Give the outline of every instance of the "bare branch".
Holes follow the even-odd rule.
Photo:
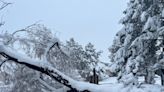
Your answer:
[[[18,30],[12,33],[12,37],[13,36],[17,33],[22,31],[26,31],[31,27],[38,25],[38,23],[41,21],[38,21],[28,26],[23,29]]]
[[[64,52],[61,48],[60,44],[58,43],[60,42],[55,42],[49,49],[47,53],[48,55],[52,49],[53,48],[56,46],[60,51],[63,55],[69,58],[69,56],[65,53]]]
[[[14,36],[16,33],[26,31],[31,27],[38,25],[38,23],[41,21],[38,21],[34,23],[33,24],[28,26],[23,29],[19,30],[16,31],[11,34],[11,39],[7,41],[7,44],[11,42],[12,41]]]
[[[56,42],[50,47],[49,48],[47,53],[49,53],[53,47],[57,46],[58,49],[60,49],[59,43],[57,42]]]
[[[0,10],[4,9],[6,7],[11,4],[13,3],[9,3],[2,0],[0,0],[1,3],[3,3],[1,7],[0,6]]]
[[[4,60],[0,65],[0,67],[6,62],[9,60],[7,59],[8,60]]]

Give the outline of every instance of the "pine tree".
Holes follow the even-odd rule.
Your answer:
[[[104,68],[99,66],[101,64],[102,67],[103,65],[106,66],[103,62],[102,64],[100,60],[99,59],[99,58],[101,54],[101,51],[98,51],[97,53],[96,49],[95,49],[93,44],[89,43],[85,46],[85,48],[82,47],[82,45],[79,45],[78,42],[76,42],[72,37],[70,40],[66,42],[66,46],[69,50],[69,56],[71,59],[71,61],[70,61],[73,67],[72,69],[77,70],[81,77],[85,80],[90,76],[94,68],[98,69],[97,70],[97,72],[100,76],[100,80],[101,79],[104,77],[106,77],[105,74],[105,70]]]
[[[96,53],[96,49],[95,49],[93,44],[89,43],[85,46],[85,61],[89,64],[91,68],[95,68],[97,66],[98,62],[100,62],[99,58],[101,53],[101,51],[97,52]]]
[[[123,25],[124,27],[117,34],[113,44],[111,48],[110,47],[111,56],[110,56],[113,63],[111,68],[113,71],[118,73],[118,80],[123,82],[125,84],[137,84],[137,77],[140,76],[145,76],[145,82],[150,84],[155,82],[154,81],[154,72],[151,67],[152,67],[158,62],[156,58],[156,45],[155,47],[156,41],[153,39],[157,39],[159,30],[163,26],[162,13],[164,5],[164,4],[163,0],[131,0],[128,4],[128,8],[124,11],[125,17],[120,21]]]
[[[82,46],[83,45],[79,45],[78,42],[76,42],[72,37],[70,40],[66,42],[66,48],[68,48],[70,60],[71,65],[72,63],[73,68],[71,69],[76,70],[77,70],[81,77],[84,78],[83,81],[84,79],[85,81],[86,77],[87,72],[86,72],[89,66],[87,64],[84,60],[84,50]],[[78,76],[77,74],[76,76]]]
[[[96,72],[99,76],[100,74],[100,78],[98,79],[103,79],[101,77],[102,73],[103,74],[101,70],[103,69],[99,67],[100,61],[101,63],[100,59],[99,59],[102,52],[103,51],[96,51],[96,50],[93,44],[92,43],[88,43],[85,47],[85,51],[84,60],[89,67],[87,71],[89,72],[89,75],[87,76],[91,76],[93,69],[96,69]]]
[[[80,70],[86,70],[87,69],[87,65],[84,63],[83,59],[84,55],[84,51],[82,46],[77,43],[79,42],[75,42],[75,41],[72,37],[70,40],[66,42],[66,47],[71,50],[70,51],[69,57],[70,56],[72,60],[72,64],[75,64],[75,67]]]

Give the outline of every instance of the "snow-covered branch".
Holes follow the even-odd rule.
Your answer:
[[[26,66],[32,69],[40,72],[45,74],[49,76],[53,79],[69,88],[74,91],[77,92],[79,91],[84,92],[86,90],[88,89],[86,88],[85,90],[85,86],[84,88],[77,87],[78,83],[78,82],[70,78],[59,71],[52,67],[51,66],[48,62],[34,60],[29,58],[24,55],[17,53],[16,54],[14,50],[13,52],[10,48],[8,48],[2,44],[0,46],[0,53],[3,57],[3,55],[6,56],[7,56],[8,60],[11,60],[19,64],[25,65]]]

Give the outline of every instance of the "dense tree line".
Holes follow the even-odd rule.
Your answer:
[[[163,28],[164,24],[163,20],[164,16],[164,1],[162,0],[130,0],[128,4],[128,8],[124,11],[125,17],[119,21],[123,24],[123,28],[116,34],[116,37],[111,48],[110,47],[111,57],[111,61],[113,62],[112,67],[111,69],[118,74],[118,80],[123,83],[127,85],[132,84],[138,84],[138,80],[137,82],[139,76],[144,76],[145,78],[145,83],[152,84],[156,81],[154,81],[155,73],[157,73],[158,72],[162,79],[164,79],[163,74],[163,66],[157,67],[158,64],[163,62],[159,56],[156,52],[158,51],[161,46],[162,45],[157,45],[159,37],[163,39],[163,32],[164,32]],[[162,68],[162,72],[159,73],[159,69],[161,71]]]

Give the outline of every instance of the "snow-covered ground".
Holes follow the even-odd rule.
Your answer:
[[[107,79],[100,82],[99,85],[91,85],[88,83],[79,82],[79,85],[78,83],[77,87],[82,88],[88,86],[88,89],[92,90],[94,92],[164,92],[164,87],[160,86],[160,77],[158,76],[154,79],[156,79],[156,81],[155,85],[142,84],[138,89],[136,86],[130,86],[126,87],[122,85],[124,84],[120,84],[117,82],[117,78],[115,77],[111,77]],[[0,92],[8,92],[8,91],[11,86],[12,85],[2,85],[4,84],[0,82]],[[63,88],[65,89],[59,89],[54,92],[66,92],[66,89],[68,88]],[[144,78],[142,77],[139,78],[140,83],[144,81]]]
[[[117,78],[115,77],[111,77],[109,78],[104,80],[99,83],[101,85],[114,84],[118,83],[117,82]]]
[[[123,84],[119,84],[117,81],[117,78],[115,77],[111,77],[107,79],[100,82],[100,86],[102,87],[102,92],[164,92],[164,86],[163,88],[160,84],[160,77],[158,76],[156,76],[155,81],[155,85],[154,85],[143,84],[138,88],[134,86],[132,86],[124,87]],[[144,81],[144,77],[140,77],[139,80],[140,83],[143,83]],[[99,91],[94,91],[97,92]]]
[[[160,78],[158,75],[155,79],[156,82],[155,85],[142,84],[138,89],[136,86],[130,86],[126,87],[122,85],[124,84],[120,84],[117,82],[117,78],[115,77],[111,77],[107,79],[100,82],[99,85],[92,85],[83,83],[79,83],[78,87],[79,86],[80,87],[85,86],[86,88],[86,85],[89,87],[87,88],[90,89],[94,92],[164,92],[164,87],[160,86]],[[56,92],[66,92],[65,89],[60,89]],[[142,83],[144,80],[144,78],[142,77],[139,78],[140,83]]]
[[[160,76],[156,75],[155,78],[155,84],[160,85],[161,85],[161,80]],[[144,77],[139,77],[139,82],[142,83],[144,82]]]

